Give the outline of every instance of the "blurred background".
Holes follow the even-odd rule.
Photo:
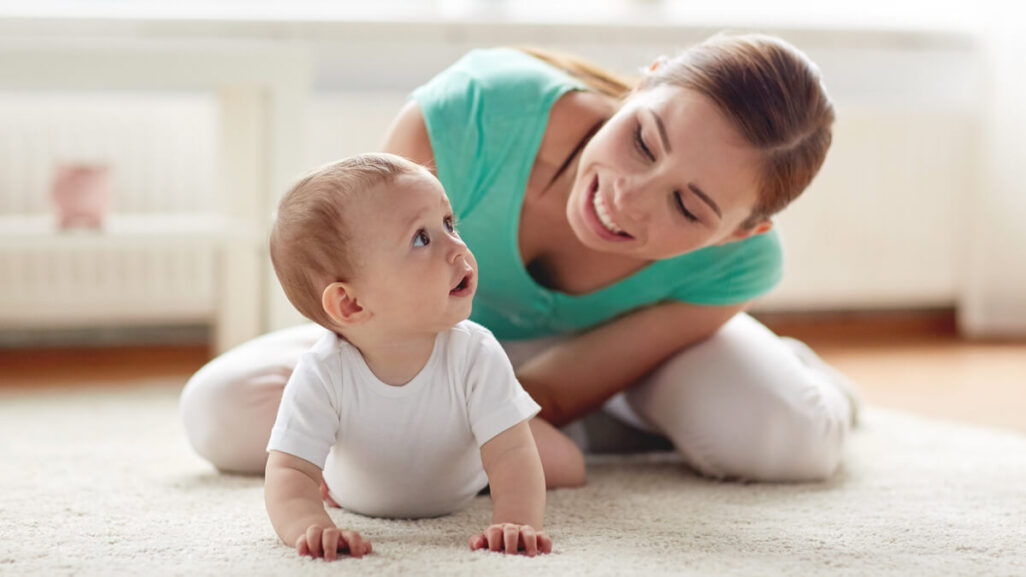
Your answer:
[[[1025,406],[1023,350],[1007,343],[1026,338],[1026,197],[1026,11],[994,1],[870,2],[623,0],[448,0],[352,2],[274,1],[38,1],[0,2],[0,379],[23,384],[65,371],[71,380],[104,357],[108,381],[133,353],[142,372],[166,365],[186,376],[211,355],[267,331],[302,322],[277,288],[265,251],[266,228],[277,197],[300,172],[343,155],[380,149],[384,133],[411,90],[476,46],[533,45],[576,53],[620,73],[633,74],[662,54],[672,54],[719,31],[776,33],[801,48],[819,65],[838,112],[833,148],[819,177],[801,199],[777,219],[786,250],[785,281],[754,309],[772,328],[808,339],[834,363],[877,383],[873,399],[893,400],[894,372],[910,362],[888,354],[934,342],[919,365],[947,375],[966,369],[965,396],[976,398],[980,381],[1009,383],[992,401],[996,407]],[[983,378],[965,366],[992,367],[1010,362],[1003,376]],[[922,378],[917,403],[932,396],[937,377]],[[955,367],[936,363],[954,354],[968,355]]]

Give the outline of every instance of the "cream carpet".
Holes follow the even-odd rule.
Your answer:
[[[590,484],[582,490],[550,492],[546,523],[555,543],[555,554],[532,559],[468,550],[465,541],[489,522],[490,502],[482,496],[468,510],[445,518],[412,522],[369,519],[334,510],[335,521],[356,528],[373,541],[375,554],[361,560],[346,559],[332,564],[300,558],[277,540],[263,510],[261,479],[219,475],[189,451],[180,429],[176,404],[180,384],[142,383],[138,387],[95,391],[48,391],[35,394],[0,392],[0,575],[422,575],[744,575],[917,575],[932,576],[1026,575],[1026,436],[936,421],[870,407],[853,438],[844,470],[828,485],[743,485],[712,482],[695,477],[668,455],[594,458],[589,464]]]

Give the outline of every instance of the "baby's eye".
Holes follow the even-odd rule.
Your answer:
[[[416,247],[426,246],[430,244],[430,238],[425,229],[421,229],[416,232],[413,241],[413,246]]]
[[[455,224],[454,220],[452,216],[447,216],[443,221],[446,230],[450,233],[455,233]]]

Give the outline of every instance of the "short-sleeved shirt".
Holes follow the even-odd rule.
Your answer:
[[[311,350],[302,355],[285,389],[267,449],[286,452],[321,467],[332,498],[345,509],[371,516],[409,518],[441,516],[462,509],[488,482],[480,456],[480,447],[500,433],[538,413],[539,407],[520,385],[500,344],[488,330],[468,320],[437,336],[431,356],[420,372],[403,386],[390,386],[375,377],[357,348],[327,330]]]
[[[569,90],[588,90],[583,83],[545,62],[515,49],[474,50],[412,93],[422,110],[434,155],[437,174],[448,195],[458,219],[459,232],[478,260],[480,277],[471,318],[489,328],[499,339],[524,339],[583,330],[640,307],[669,300],[705,305],[726,305],[745,302],[770,290],[781,279],[782,251],[775,231],[719,246],[711,246],[651,264],[619,282],[585,295],[570,295],[545,288],[534,281],[525,268],[518,247],[518,231],[525,189],[555,101]]]

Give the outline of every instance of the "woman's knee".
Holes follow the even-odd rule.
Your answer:
[[[198,371],[185,386],[180,399],[180,411],[187,439],[198,454],[221,471],[262,474],[266,460],[265,449],[277,412],[283,389],[300,354],[312,345],[311,338],[319,334],[310,330],[290,329],[269,335],[245,344],[214,359]]]
[[[839,399],[818,398],[814,397],[797,406],[781,406],[768,410],[763,424],[752,432],[759,441],[754,445],[761,455],[752,455],[750,471],[744,471],[752,480],[806,482],[826,481],[835,474],[842,461],[849,429],[849,418],[831,404],[846,401]]]
[[[198,454],[223,472],[262,474],[266,459],[265,448],[287,376],[265,375],[261,378],[242,378],[218,365],[224,359],[215,359],[191,378],[183,391],[180,402],[180,410],[187,439]]]
[[[668,432],[673,442],[701,473],[718,478],[771,482],[813,482],[826,480],[833,476],[842,461],[849,426],[848,419],[831,406],[831,401],[813,392],[799,404],[780,398],[773,399],[763,398],[739,414],[736,408],[728,419],[719,419],[707,412],[705,418],[689,416],[690,423]]]
[[[824,376],[804,365],[776,336],[749,317],[741,316],[733,320],[710,339],[680,353],[654,372],[646,381],[628,392],[628,401],[636,412],[670,438],[678,449],[699,472],[716,478],[734,478],[761,481],[819,481],[830,477],[840,464],[848,431],[851,411],[847,397]]]

